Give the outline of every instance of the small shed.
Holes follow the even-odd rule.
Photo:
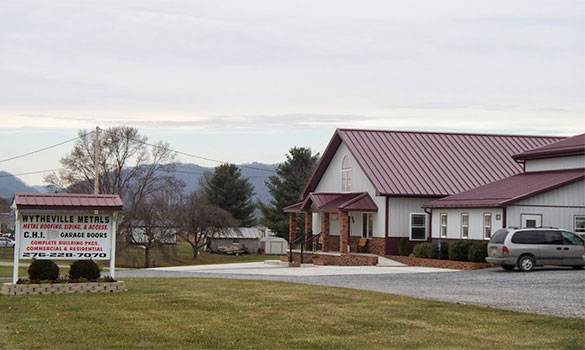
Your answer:
[[[263,249],[266,255],[282,255],[286,254],[288,242],[283,238],[275,236],[269,236],[261,239],[260,244],[260,249]]]

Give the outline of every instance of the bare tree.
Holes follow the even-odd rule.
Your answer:
[[[100,149],[98,162],[99,182],[99,192],[103,194],[119,194],[124,203],[124,209],[119,218],[119,237],[126,238],[127,243],[132,244],[131,234],[131,226],[144,215],[137,213],[159,192],[169,193],[185,185],[171,174],[179,160],[166,142],[159,142],[149,145],[145,136],[141,136],[136,128],[124,126],[103,129],[99,139]],[[44,176],[44,181],[48,184],[62,188],[72,193],[93,193],[94,180],[96,175],[94,164],[95,155],[94,148],[96,134],[85,130],[79,130],[79,139],[75,144],[73,150],[60,161],[64,170]]]
[[[228,212],[216,206],[209,204],[203,191],[195,191],[185,197],[176,212],[176,221],[179,225],[178,235],[192,247],[193,251],[193,260],[197,259],[199,250],[206,244],[206,240],[212,238],[224,229],[235,225],[235,221]]]
[[[151,257],[152,250],[156,248],[162,249],[164,245],[176,243],[177,226],[174,219],[174,215],[181,196],[180,192],[181,188],[172,188],[170,187],[165,190],[161,190],[150,196],[138,204],[132,212],[133,216],[128,227],[129,234],[128,239],[130,244],[144,248],[144,268],[150,267]]]

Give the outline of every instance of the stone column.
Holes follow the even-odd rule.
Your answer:
[[[312,234],[312,212],[306,212],[305,215],[305,234],[306,234],[305,238],[306,240],[305,249],[310,250],[312,250],[312,246],[313,242],[311,241],[307,241],[311,238]]]
[[[321,216],[322,220],[321,224],[322,230],[323,243],[322,250],[323,252],[327,252],[328,250],[329,237],[330,221],[330,216],[328,212],[322,212]]]
[[[342,211],[341,214],[341,222],[340,243],[340,252],[343,253],[348,253],[349,235],[349,219],[348,212],[346,211]]]

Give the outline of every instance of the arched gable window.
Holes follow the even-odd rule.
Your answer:
[[[352,179],[351,178],[351,161],[349,156],[345,155],[342,161],[341,176],[341,192],[351,192]]]

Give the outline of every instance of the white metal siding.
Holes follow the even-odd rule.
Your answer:
[[[508,206],[508,226],[520,227],[522,225],[521,220],[521,214],[538,214],[542,215],[542,221],[541,225],[547,227],[556,227],[572,231],[575,229],[574,225],[575,215],[585,216],[585,208],[571,208],[549,207],[537,207],[515,206]]]
[[[373,231],[374,237],[385,237],[385,197],[381,196],[376,196],[376,192],[373,186],[358,163],[352,155],[344,142],[342,142],[336,152],[315,190],[315,192],[331,192],[336,193],[341,192],[341,168],[343,157],[349,155],[351,162],[351,180],[352,178],[351,192],[368,192],[378,207],[378,211],[374,216]],[[361,213],[356,212],[354,219],[355,223],[352,223],[350,218],[352,236],[361,235],[362,230],[361,221]],[[339,235],[341,217],[336,221],[330,221],[330,233],[333,235]],[[315,217],[314,215],[313,226],[314,232],[321,232],[320,216],[317,224],[315,221]],[[360,218],[358,227],[358,215]]]
[[[389,200],[389,223],[388,221],[389,228],[388,232],[390,237],[410,237],[410,213],[424,213],[424,210],[421,208],[423,204],[431,201],[437,198],[399,197],[391,197]]]
[[[546,192],[536,196],[514,203],[515,206],[539,205],[554,206],[576,206],[585,207],[585,181],[581,179],[581,181],[561,187],[561,188]]]
[[[484,213],[492,213],[492,234],[499,229],[502,228],[503,223],[502,216],[502,209],[494,208],[483,208],[478,209],[432,209],[432,238],[440,238],[440,213],[447,213],[447,239],[461,239],[461,213],[469,213],[469,222],[468,239],[478,240],[483,239],[483,227]],[[496,215],[500,215],[498,220]]]
[[[568,169],[583,168],[585,167],[585,155],[581,155],[577,156],[561,157],[552,158],[529,160],[525,160],[525,171],[530,172],[552,170]]]
[[[521,218],[521,214],[537,214],[542,215],[542,226],[548,226],[557,227],[573,231],[574,229],[574,217],[577,215],[585,215],[585,181],[581,181],[515,203],[508,207],[508,226],[522,226]]]

